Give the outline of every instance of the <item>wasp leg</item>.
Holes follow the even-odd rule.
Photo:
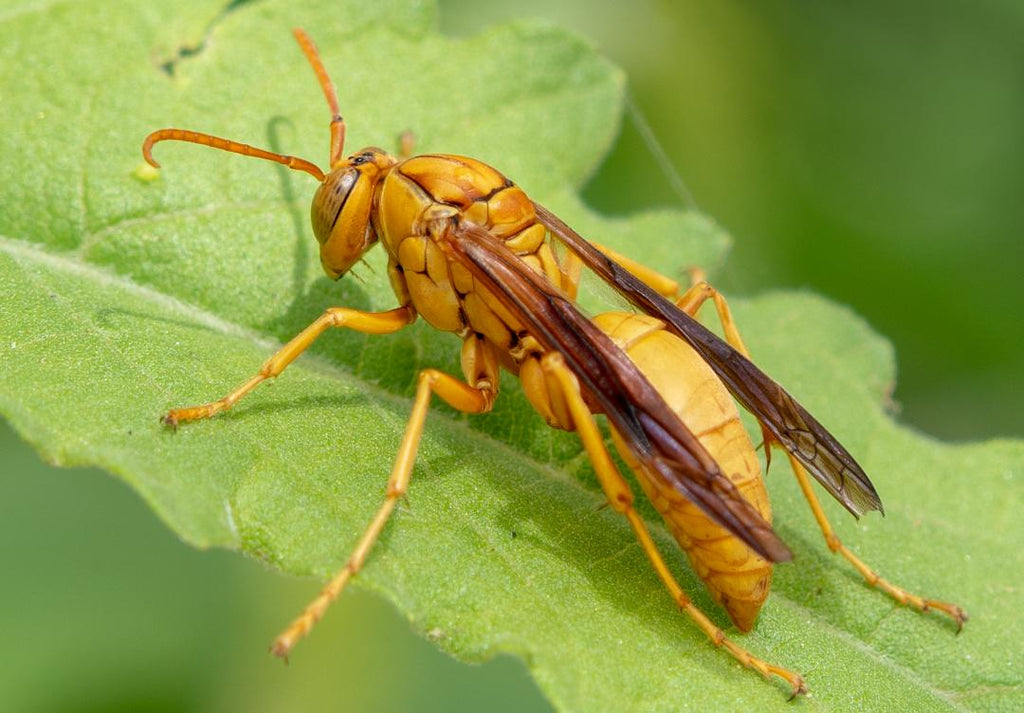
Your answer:
[[[299,640],[308,634],[348,583],[362,568],[370,551],[390,517],[399,499],[406,493],[411,476],[431,397],[434,393],[457,410],[467,413],[484,413],[491,409],[497,393],[497,358],[488,353],[482,342],[475,344],[469,342],[463,349],[463,363],[471,362],[475,372],[480,376],[471,384],[434,369],[420,371],[414,403],[388,482],[384,501],[348,558],[344,566],[324,587],[319,594],[272,643],[271,650],[276,656],[285,657]],[[467,352],[473,352],[467,361]]]
[[[863,577],[870,586],[879,588],[901,604],[909,606],[922,612],[933,610],[941,611],[955,620],[958,634],[969,616],[965,610],[954,604],[938,600],[923,598],[894,585],[881,577],[864,562],[844,546],[833,530],[812,488],[807,472],[799,461],[793,456],[787,453],[794,473],[830,550],[843,556]]]
[[[704,632],[716,647],[723,647],[741,664],[760,673],[767,678],[774,674],[789,683],[793,697],[807,692],[805,683],[799,674],[763,661],[728,638],[722,630],[713,624],[703,612],[693,604],[671,573],[659,552],[644,522],[633,506],[633,495],[627,483],[611,459],[593,416],[582,398],[576,378],[566,366],[560,354],[549,353],[542,358],[543,369],[555,379],[573,422],[611,507],[624,516],[630,524],[644,552],[675,602]]]
[[[712,299],[727,342],[750,360],[750,354],[741,337],[725,297],[709,283],[704,279],[702,270],[692,268],[690,272],[693,283],[691,287],[675,300],[678,307],[691,316],[695,316],[701,307],[708,299]]]
[[[161,420],[169,426],[175,427],[181,422],[207,418],[230,408],[240,399],[264,380],[276,377],[286,368],[326,330],[333,327],[343,327],[369,334],[387,334],[395,332],[411,323],[417,315],[411,306],[406,306],[379,313],[368,313],[345,308],[329,308],[316,320],[286,344],[264,363],[257,374],[222,398],[203,405],[170,410]]]

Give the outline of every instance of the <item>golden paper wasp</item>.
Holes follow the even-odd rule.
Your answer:
[[[490,412],[497,396],[501,368],[520,378],[529,401],[551,427],[578,432],[610,506],[626,518],[655,570],[675,601],[713,641],[749,668],[785,679],[794,695],[806,691],[801,675],[758,659],[725,635],[687,597],[662,559],[643,519],[636,513],[630,488],[611,458],[594,416],[606,416],[615,445],[715,598],[743,632],[751,629],[768,592],[774,563],[791,559],[791,552],[771,528],[771,512],[754,447],[739,419],[733,397],[760,421],[767,452],[772,443],[783,447],[831,550],[844,555],[872,586],[919,610],[938,609],[953,618],[959,630],[968,616],[959,606],[914,595],[882,579],[840,543],[826,519],[809,481],[811,475],[855,516],[883,507],[872,483],[846,449],[790,395],[752,363],[723,296],[701,278],[684,292],[675,281],[584,239],[491,166],[469,157],[441,154],[412,156],[409,139],[398,157],[372,146],[343,158],[345,127],[334,87],[309,37],[299,29],[294,34],[318,79],[332,114],[329,172],[310,162],[202,133],[170,128],[151,133],[142,152],[153,167],[152,146],[164,140],[186,141],[272,161],[312,175],[320,183],[312,202],[311,219],[325,273],[337,280],[379,241],[387,252],[389,279],[400,306],[380,313],[332,307],[273,355],[254,376],[218,401],[171,411],[162,418],[168,426],[209,417],[229,408],[261,382],[277,376],[328,328],[342,327],[370,334],[395,333],[421,316],[433,326],[461,337],[463,380],[431,368],[419,373],[413,407],[380,507],[342,569],[274,642],[272,652],[283,657],[306,635],[361,567],[410,481],[431,398],[435,394],[460,412]],[[641,313],[609,312],[588,319],[576,306],[575,297],[584,266],[628,299]],[[694,318],[706,300],[711,300],[726,333],[723,341]]]

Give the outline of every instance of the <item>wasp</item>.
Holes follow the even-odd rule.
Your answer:
[[[143,156],[153,167],[153,144],[169,140],[189,142],[279,163],[312,176],[320,183],[312,200],[311,220],[325,273],[338,280],[378,241],[388,253],[388,275],[399,306],[379,313],[332,306],[272,356],[254,376],[217,401],[169,411],[161,420],[169,426],[210,417],[231,407],[263,381],[277,377],[328,328],[343,328],[380,335],[397,332],[419,318],[460,338],[462,379],[429,367],[419,372],[413,405],[386,488],[384,500],[342,568],[272,644],[271,651],[282,658],[306,635],[361,568],[410,482],[430,403],[435,395],[462,413],[483,414],[493,409],[502,369],[518,377],[531,404],[551,427],[577,432],[610,506],[625,517],[653,567],[674,601],[715,644],[761,675],[784,679],[794,696],[807,691],[802,675],[759,659],[731,639],[691,602],[662,558],[646,523],[636,511],[630,486],[612,458],[596,417],[605,416],[616,448],[711,592],[741,632],[750,630],[769,591],[774,564],[792,559],[792,553],[771,528],[771,511],[754,445],[739,419],[734,398],[760,421],[766,454],[774,444],[783,448],[830,549],[846,558],[867,580],[905,606],[947,613],[960,631],[968,615],[957,605],[915,595],[883,579],[840,542],[811,487],[811,476],[855,516],[884,508],[874,486],[850,453],[799,403],[752,362],[723,296],[698,275],[685,291],[674,280],[585,239],[494,168],[473,158],[444,154],[412,155],[411,137],[405,135],[399,156],[373,146],[344,157],[345,127],[334,86],[309,36],[299,28],[293,32],[320,85],[331,113],[329,172],[308,161],[198,132],[172,128],[157,130],[144,139]],[[632,303],[637,312],[611,311],[589,318],[574,300],[585,267]],[[699,309],[710,299],[726,335],[723,340],[695,319]]]

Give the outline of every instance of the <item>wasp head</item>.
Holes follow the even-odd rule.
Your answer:
[[[311,219],[314,233],[320,245],[321,262],[325,272],[335,280],[348,271],[378,239],[371,220],[376,186],[397,160],[379,148],[367,148],[342,161],[325,177],[313,198],[311,209]]]

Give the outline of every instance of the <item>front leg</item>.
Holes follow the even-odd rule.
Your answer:
[[[170,410],[161,420],[165,424],[174,428],[181,422],[208,418],[221,411],[227,410],[264,380],[278,376],[328,328],[342,327],[368,334],[387,334],[395,332],[412,323],[416,317],[416,311],[409,305],[376,314],[341,307],[328,309],[318,318],[267,360],[255,375],[225,396],[217,400],[201,405]]]

